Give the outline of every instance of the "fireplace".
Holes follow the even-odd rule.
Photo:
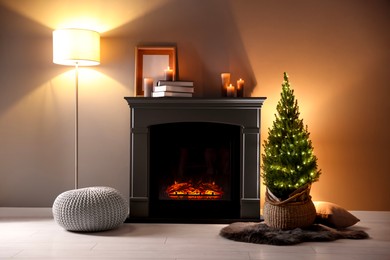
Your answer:
[[[216,222],[224,220],[251,220],[260,218],[259,148],[260,138],[260,111],[265,98],[230,98],[212,99],[190,98],[126,98],[131,110],[130,140],[130,213],[128,221],[168,221],[180,222],[203,221]]]

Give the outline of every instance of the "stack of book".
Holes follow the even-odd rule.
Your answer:
[[[193,81],[171,81],[161,80],[157,82],[157,86],[154,86],[152,94],[152,97],[192,97],[194,90]]]

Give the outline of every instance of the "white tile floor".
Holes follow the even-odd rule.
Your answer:
[[[312,243],[305,243],[293,246],[271,246],[236,242],[225,239],[219,236],[220,229],[227,225],[221,224],[137,224],[133,223],[123,224],[119,229],[97,233],[74,233],[66,231],[56,224],[52,218],[38,217],[28,218],[0,217],[0,259],[14,259],[92,259],[165,259],[169,260],[192,259],[225,259],[330,259],[334,260],[343,259],[376,259],[390,260],[390,212],[351,212],[362,220],[354,228],[365,230],[372,237],[367,240],[338,240],[334,242]]]

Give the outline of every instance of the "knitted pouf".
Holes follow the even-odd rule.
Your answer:
[[[52,210],[55,221],[61,226],[67,230],[72,231],[82,231],[87,232],[102,231],[116,228],[124,222],[127,216],[128,208],[126,201],[116,189],[108,187],[89,187],[86,188],[71,190],[61,193],[54,201]]]

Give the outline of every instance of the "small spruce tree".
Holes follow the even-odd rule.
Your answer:
[[[290,88],[288,77],[285,71],[282,87],[281,98],[277,105],[277,111],[276,118],[268,132],[268,139],[264,141],[264,151],[262,155],[262,172],[263,182],[274,195],[282,200],[287,199],[292,192],[305,185],[317,181],[322,171],[317,169],[317,158],[313,153],[312,143],[309,138],[308,126],[304,127],[303,120],[299,119],[299,110],[298,103],[294,95],[294,90]]]

